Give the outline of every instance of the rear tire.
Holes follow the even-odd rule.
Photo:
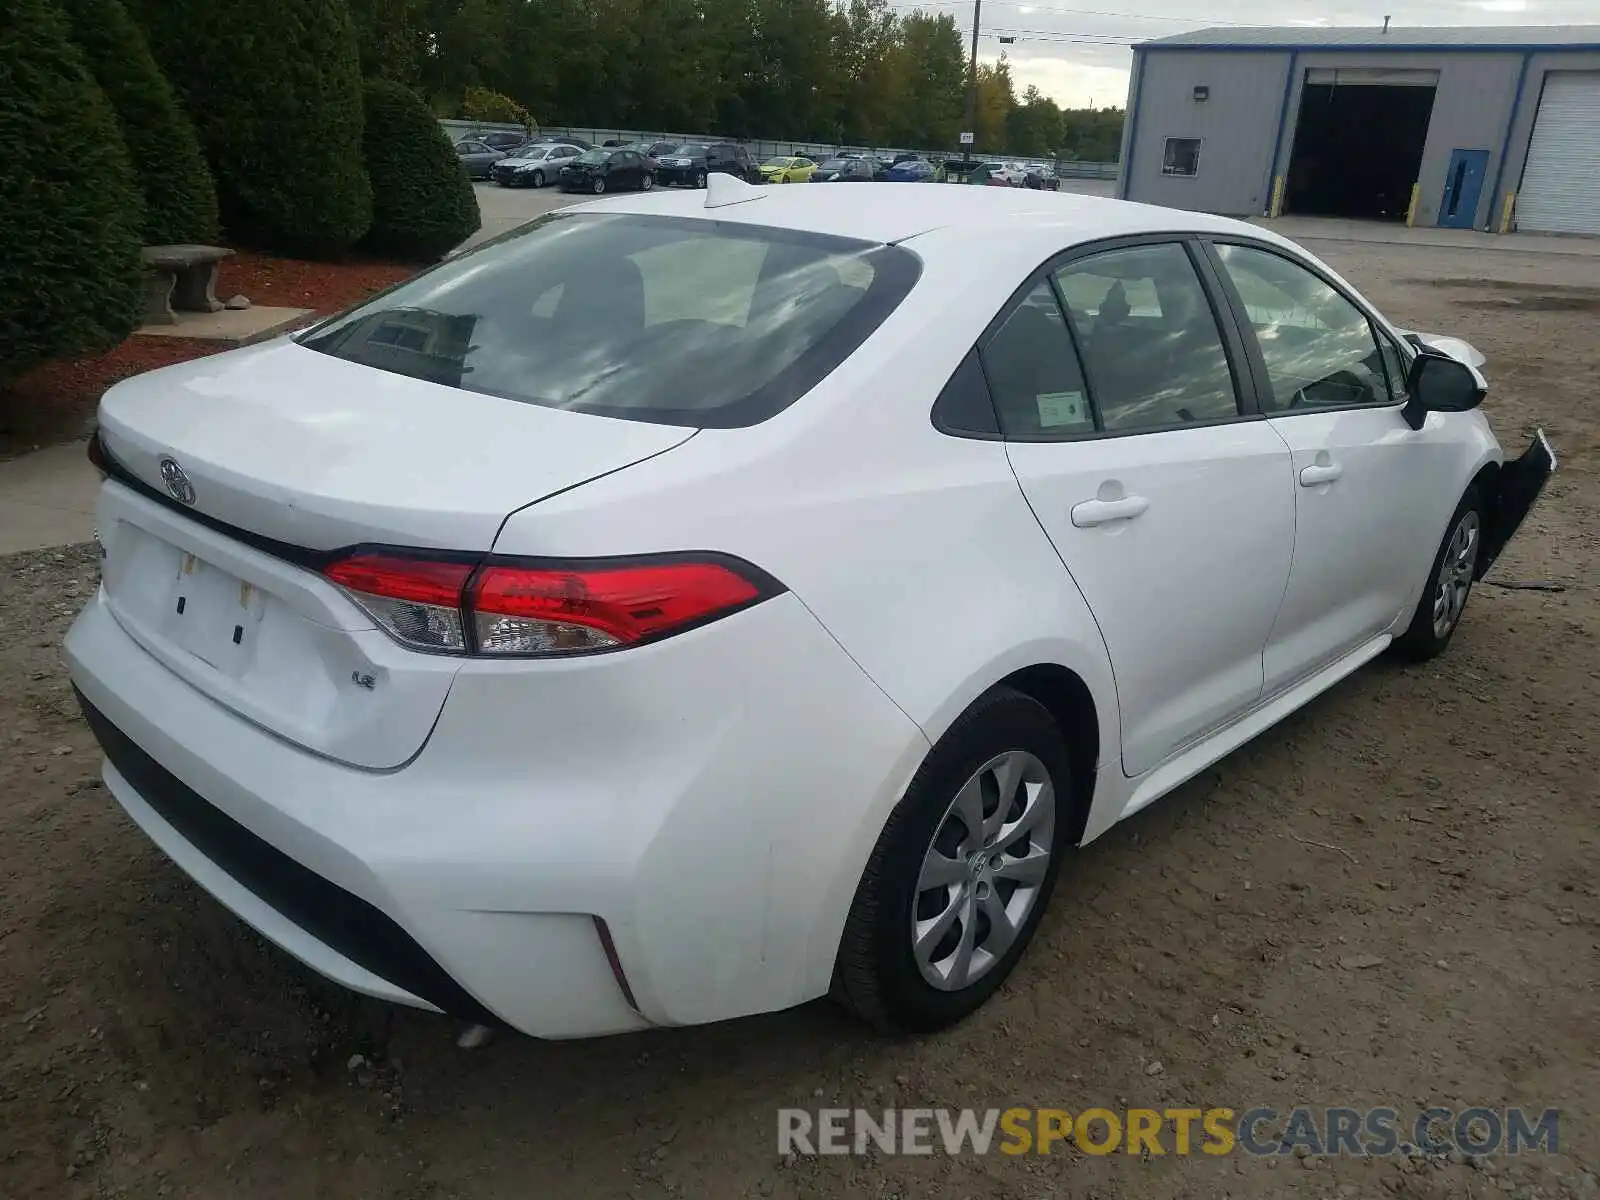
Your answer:
[[[832,994],[839,1003],[870,1024],[889,1032],[932,1032],[962,1020],[989,999],[1019,961],[1046,908],[1073,826],[1074,801],[1069,752],[1050,713],[1034,699],[1004,687],[992,690],[968,709],[933,747],[884,827],[865,869],[846,922],[836,962]]]
[[[654,186],[654,179],[652,175],[646,173],[642,178],[640,187],[642,191],[650,191]]]
[[[1423,661],[1435,657],[1446,649],[1460,623],[1474,580],[1486,522],[1486,507],[1479,488],[1473,484],[1463,497],[1449,521],[1445,535],[1432,561],[1427,581],[1407,629],[1391,646],[1397,656],[1413,661]]]
[[[697,171],[694,176],[694,186],[698,189],[704,189],[707,185],[707,173],[704,171]]]

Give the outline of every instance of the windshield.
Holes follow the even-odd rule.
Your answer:
[[[301,345],[342,359],[435,383],[547,407],[693,427],[733,427],[762,421],[810,389],[856,349],[908,293],[920,271],[920,261],[907,250],[848,239],[728,222],[622,214],[553,213],[469,254],[461,255],[302,336]]]
[[[851,169],[855,161],[850,159],[833,158],[826,160],[821,164],[820,169],[827,171],[843,171]]]
[[[572,161],[576,163],[596,164],[606,162],[612,154],[612,150],[591,149],[575,157]]]
[[[703,154],[707,152],[708,146],[704,144],[691,144],[683,144],[677,148],[677,154],[681,156],[691,156],[699,154]]]

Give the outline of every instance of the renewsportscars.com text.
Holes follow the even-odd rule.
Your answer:
[[[1269,1108],[1082,1109],[1012,1107],[1005,1109],[779,1109],[778,1150],[781,1155],[946,1154],[1047,1154],[1070,1143],[1090,1155],[1228,1155],[1242,1152],[1257,1156],[1308,1154],[1366,1156],[1445,1154],[1456,1148],[1469,1156],[1559,1151],[1558,1110],[1430,1107],[1406,1117],[1393,1108],[1299,1107],[1283,1112]]]

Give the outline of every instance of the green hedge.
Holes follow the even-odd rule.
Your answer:
[[[475,192],[446,134],[421,97],[400,84],[374,79],[365,85],[364,158],[374,197],[374,222],[364,244],[374,251],[423,260],[436,259],[477,231],[481,223]]]
[[[288,254],[337,255],[355,244],[371,225],[372,199],[362,161],[362,98],[355,31],[345,0],[133,0],[152,49],[195,124],[215,178],[224,230],[233,239]]]
[[[11,379],[41,359],[115,346],[138,324],[141,301],[140,233],[143,209],[115,114],[71,38],[69,24],[54,0],[4,0],[0,5],[0,380]]]
[[[218,234],[218,211],[214,185],[193,128],[149,50],[142,33],[118,0],[60,0],[91,70],[115,110],[146,206],[142,237],[147,245],[214,242]]]

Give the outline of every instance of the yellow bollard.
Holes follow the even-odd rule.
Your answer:
[[[1503,234],[1509,234],[1514,210],[1515,192],[1507,192],[1504,198],[1502,213],[1498,233]]]
[[[1413,227],[1420,198],[1420,183],[1414,183],[1410,201],[1407,211],[1405,223],[1407,227]]]
[[[1269,218],[1275,219],[1281,215],[1285,177],[1281,174],[1275,177],[1271,201],[1269,207]]]

